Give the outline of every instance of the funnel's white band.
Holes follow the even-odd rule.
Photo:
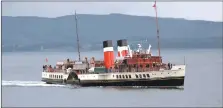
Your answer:
[[[122,47],[118,46],[117,49],[119,51],[128,50],[128,47],[126,46],[120,46]]]
[[[105,52],[110,51],[114,51],[113,47],[106,47],[102,49],[104,50],[103,51]]]

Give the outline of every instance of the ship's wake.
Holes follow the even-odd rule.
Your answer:
[[[64,87],[65,85],[50,84],[46,84],[45,82],[37,81],[4,81],[3,79],[2,84],[2,86],[12,87],[15,86],[13,87],[18,86],[20,86],[29,87],[27,86],[32,87]]]

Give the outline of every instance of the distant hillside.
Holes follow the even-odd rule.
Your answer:
[[[60,49],[75,50],[76,48],[76,39],[75,22],[75,18],[75,15],[65,16],[54,18],[28,17],[16,17],[2,16],[2,37],[3,51],[12,51],[13,49],[17,51],[39,51],[43,46],[43,49],[49,49],[62,50]],[[112,39],[115,46],[116,44],[116,40],[119,39],[127,38],[130,43],[147,39],[150,44],[155,48],[157,44],[156,35],[155,17],[138,16],[134,16],[118,14],[102,15],[90,15],[78,14],[78,26],[81,45],[82,49],[89,50],[87,49],[96,50],[102,48],[102,41],[105,40]],[[218,48],[222,47],[222,22],[200,21],[192,21],[181,19],[163,18],[159,18],[161,45],[162,48]]]

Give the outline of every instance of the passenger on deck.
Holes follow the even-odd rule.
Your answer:
[[[112,68],[111,66],[109,72],[112,72]]]
[[[170,64],[169,62],[168,64],[168,69],[170,70],[171,69]]]
[[[44,64],[43,66],[43,71],[45,71],[45,67],[46,68]]]

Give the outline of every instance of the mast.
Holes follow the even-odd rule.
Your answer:
[[[77,20],[76,11],[75,9],[75,16],[76,26],[76,30],[77,42],[77,47],[78,51],[79,61],[81,61],[80,58],[80,52],[79,43],[78,30],[78,26],[77,22],[78,24]]]
[[[155,10],[156,14],[156,21],[157,33],[158,47],[158,52],[160,58],[160,46],[159,33],[159,28],[157,15],[157,11],[156,0],[155,3],[153,6]]]

